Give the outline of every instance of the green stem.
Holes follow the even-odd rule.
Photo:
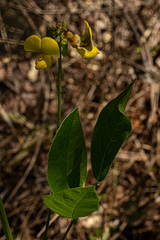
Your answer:
[[[73,219],[70,224],[65,233],[62,239],[63,240],[64,240],[67,235],[73,224],[76,220],[77,219]]]
[[[50,218],[51,214],[51,210],[49,209],[47,220],[46,225],[45,232],[43,238],[43,240],[46,240],[47,234],[48,231]]]
[[[99,187],[100,183],[99,181],[96,181],[95,187],[96,191],[98,187]]]
[[[60,58],[58,58],[58,129],[61,123],[61,94],[62,90],[61,81],[62,79],[61,78],[62,72],[61,74],[62,70],[62,66],[61,51],[61,43],[59,43],[60,54]]]
[[[58,117],[57,128],[59,128],[61,123],[61,91],[62,87],[61,83],[62,77],[61,79],[62,73],[62,65],[61,50],[61,43],[59,43],[60,57],[58,59]],[[48,215],[47,219],[45,232],[43,238],[43,240],[46,240],[48,230],[51,213],[51,210],[49,209]]]
[[[5,235],[7,240],[13,240],[13,239],[10,228],[6,214],[3,204],[1,197],[0,198],[0,218],[4,231]]]

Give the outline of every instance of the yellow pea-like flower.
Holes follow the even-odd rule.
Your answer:
[[[35,63],[35,67],[37,70],[45,68],[48,68],[52,66],[52,60],[51,58],[52,56],[60,58],[60,52],[58,44],[55,40],[49,37],[45,37],[41,40],[38,36],[34,35],[31,35],[31,36],[27,38],[24,44],[24,49],[25,51],[29,51],[36,52],[40,54]]]
[[[39,55],[39,56],[36,61],[35,66],[36,70],[39,70],[44,68],[48,68],[52,66],[52,63],[51,56],[43,54]]]
[[[77,47],[77,49],[81,56],[85,59],[89,59],[93,58],[99,54],[99,50],[94,46],[93,47],[92,40],[92,32],[87,21],[85,21],[86,27],[85,32],[82,38],[81,37],[81,42],[79,47]]]

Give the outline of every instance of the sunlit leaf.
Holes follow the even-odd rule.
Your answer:
[[[60,215],[67,218],[76,219],[80,217],[84,217],[92,213],[97,210],[98,210],[98,206],[99,200],[96,193],[95,188],[94,186],[91,186],[87,187],[71,188],[53,194],[44,196],[43,199],[44,204],[50,209]]]

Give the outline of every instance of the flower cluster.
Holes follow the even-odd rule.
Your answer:
[[[26,39],[25,43],[24,44],[24,50],[27,51],[31,51],[36,52],[40,54],[36,61],[35,66],[37,70],[44,68],[48,68],[52,66],[52,61],[51,57],[53,56],[59,58],[61,53],[64,56],[66,56],[68,52],[68,42],[70,42],[71,46],[77,49],[78,53],[85,59],[90,59],[95,57],[99,52],[97,48],[92,44],[92,32],[90,27],[89,26],[88,22],[85,21],[86,27],[86,28],[85,32],[82,38],[77,34],[73,34],[72,32],[68,31],[66,27],[66,23],[64,21],[61,23],[57,23],[56,28],[52,27],[49,27],[49,32],[51,37],[45,37],[41,40],[38,36],[34,35],[32,35]]]

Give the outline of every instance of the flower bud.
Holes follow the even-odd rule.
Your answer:
[[[52,26],[49,26],[48,29],[50,31],[52,31],[56,29]]]
[[[57,35],[56,31],[53,31],[51,35],[53,38],[54,40]]]
[[[69,41],[65,38],[63,38],[61,42],[61,44],[67,44],[68,42]]]
[[[62,27],[63,32],[64,31],[67,31],[67,28],[66,27]]]
[[[65,38],[64,37],[64,33],[61,33],[60,36],[61,39]]]
[[[56,27],[59,28],[61,27],[61,23],[56,23]]]
[[[58,36],[61,32],[61,30],[59,29],[58,30],[57,28],[56,33]]]
[[[72,38],[70,39],[69,40],[70,43],[73,48],[76,48],[80,46],[80,43],[81,39],[79,35],[78,34],[74,34]]]
[[[59,34],[55,39],[58,44],[60,41],[61,40]]]
[[[77,45],[80,46],[81,39],[79,35],[78,34],[74,34],[73,37]]]
[[[70,39],[73,37],[73,33],[69,31],[65,31],[64,34],[65,38],[69,40]]]
[[[66,22],[64,20],[62,23],[63,28],[64,27],[66,27]]]

